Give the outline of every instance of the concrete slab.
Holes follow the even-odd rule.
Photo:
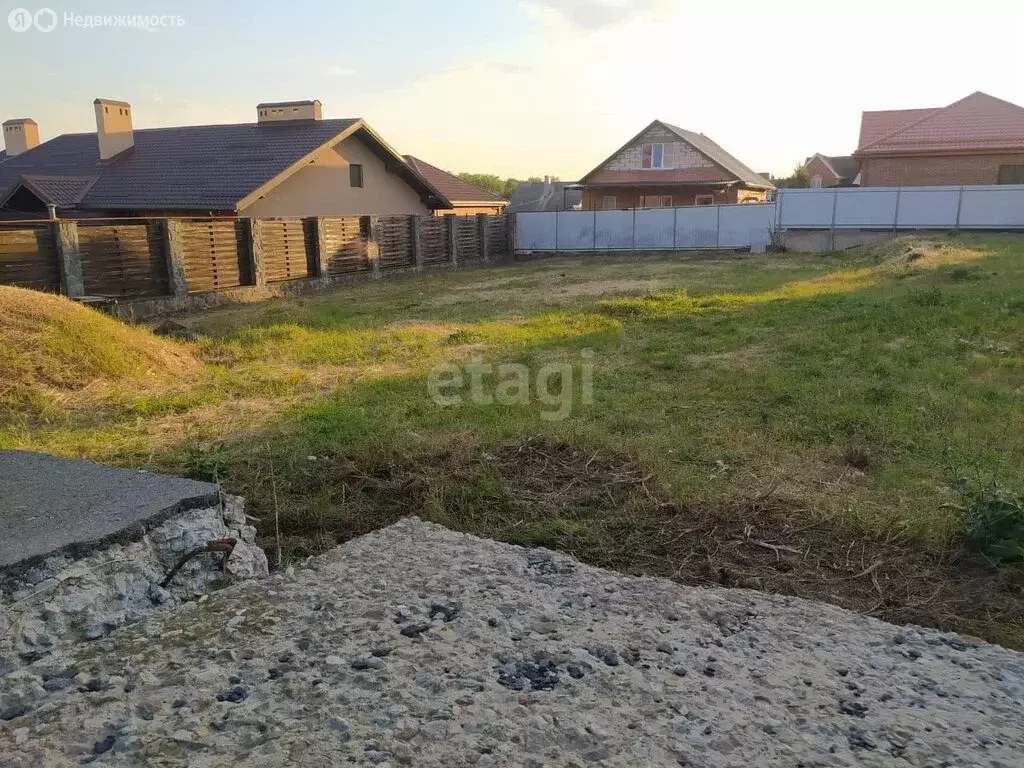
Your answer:
[[[18,570],[46,556],[63,553],[78,557],[110,541],[130,541],[140,538],[147,528],[183,511],[212,506],[220,499],[217,485],[142,471],[109,467],[90,462],[21,451],[0,451],[0,572]]]

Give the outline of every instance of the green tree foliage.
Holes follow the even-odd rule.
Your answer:
[[[777,188],[808,188],[810,184],[810,178],[806,166],[798,165],[790,176],[781,178],[771,179]]]
[[[488,190],[506,199],[511,199],[512,193],[523,180],[512,177],[504,178],[494,174],[487,174],[463,172],[456,175],[462,180]],[[538,177],[528,177],[527,182],[541,182],[544,178]],[[551,177],[551,181],[559,181],[558,177]]]

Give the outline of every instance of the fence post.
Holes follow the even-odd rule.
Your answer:
[[[834,189],[833,202],[830,227],[830,252],[835,252],[835,235],[836,217],[838,197],[838,187]]]
[[[489,218],[488,214],[477,214],[478,237],[479,245],[479,252],[481,260],[488,261],[489,259],[488,236],[488,224]]]
[[[411,241],[413,253],[413,259],[416,271],[422,271],[424,264],[424,254],[422,244],[422,236],[421,227],[422,217],[418,215],[411,215]]]
[[[672,249],[674,253],[677,249],[677,228],[678,208],[673,206],[673,230]]]
[[[167,219],[164,224],[164,246],[170,293],[174,297],[183,297],[188,295],[187,279],[185,270],[182,237],[182,228],[185,222],[175,219]]]
[[[508,251],[507,256],[510,261],[514,261],[516,256],[516,239],[517,213],[507,213],[507,245]]]
[[[378,280],[381,276],[380,247],[380,220],[378,216],[369,216],[368,229],[367,252],[367,256],[371,269],[373,278]]]
[[[457,216],[454,214],[445,214],[446,228],[449,250],[449,256],[452,267],[458,267],[457,242]]]
[[[256,287],[266,287],[266,276],[263,252],[263,220],[253,217],[249,222],[249,251],[251,284]]]
[[[902,187],[897,187],[897,193],[895,207],[893,227],[893,233],[896,234],[898,227],[898,222],[900,206]]]
[[[955,225],[955,231],[959,232],[960,226],[962,205],[964,193],[964,187],[962,184],[959,189],[958,203],[957,205]]]
[[[634,206],[632,210],[632,255],[635,256],[636,254],[636,207]]]
[[[596,236],[597,232],[597,208],[594,209],[593,224],[592,249],[595,253],[597,250]]]
[[[53,224],[53,235],[56,246],[61,287],[62,292],[69,297],[80,297],[85,295],[77,225],[76,221],[61,221]]]
[[[325,218],[316,216],[313,220],[316,234],[317,253],[316,270],[316,277],[320,279],[325,279],[329,277],[330,263],[330,252],[327,239],[326,224]]]
[[[720,221],[721,217],[721,206],[717,204],[716,209],[716,250],[720,249],[721,237],[721,225]]]

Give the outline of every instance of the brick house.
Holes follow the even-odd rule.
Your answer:
[[[586,210],[646,208],[752,202],[763,201],[774,187],[766,178],[753,171],[706,136],[655,120],[579,181],[583,191],[582,209]]]
[[[858,185],[859,162],[852,156],[827,156],[817,153],[806,160],[804,167],[807,172],[810,188],[827,188],[853,186]]]
[[[1024,108],[977,91],[963,99],[941,108],[863,112],[858,148],[854,155],[860,163],[862,186],[984,185],[1009,183],[1024,184]]]

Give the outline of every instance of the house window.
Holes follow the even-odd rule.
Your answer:
[[[695,205],[701,206],[702,205],[714,205],[714,194],[699,194],[695,196]]]
[[[612,210],[617,208],[617,197],[614,195],[604,195],[602,199],[602,208],[606,210]]]
[[[672,201],[673,199],[671,195],[642,195],[640,199],[640,208],[649,208],[672,207]]]
[[[664,168],[664,163],[665,145],[662,143],[655,143],[651,144],[642,144],[642,168],[647,169],[659,169]]]
[[[810,187],[813,188],[818,189],[822,187],[822,176],[819,174],[814,174],[810,180]]]
[[[360,164],[349,164],[350,176],[350,187],[364,187],[363,178],[363,166]]]
[[[1024,165],[1003,165],[999,167],[998,180],[998,184],[1024,184]]]

